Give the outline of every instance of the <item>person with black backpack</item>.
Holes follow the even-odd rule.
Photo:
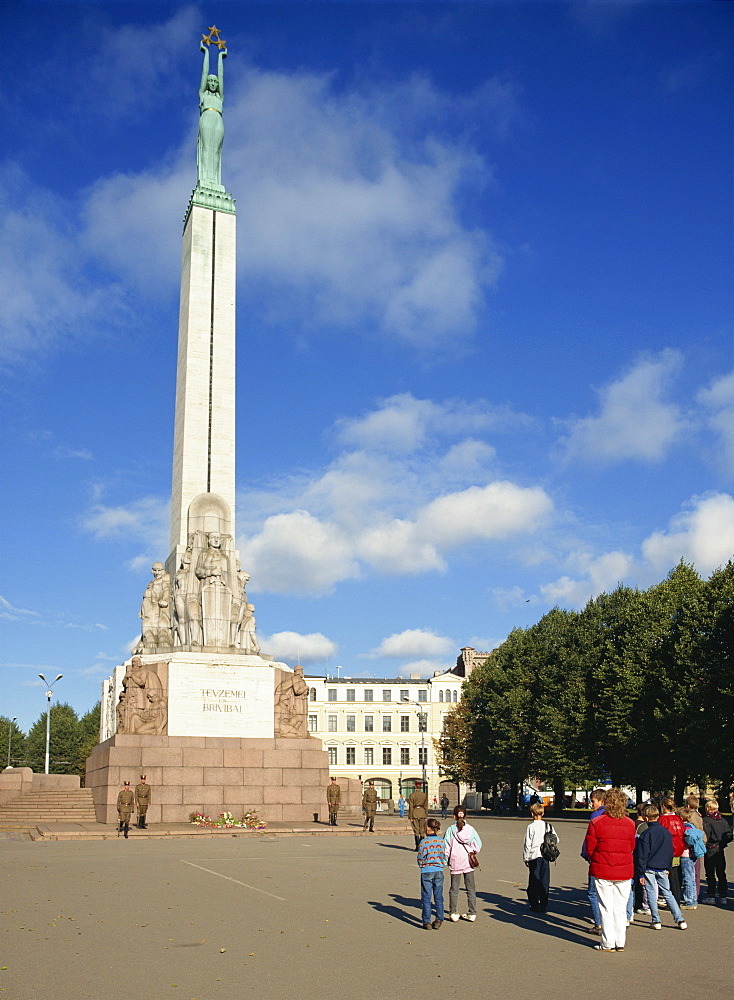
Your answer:
[[[523,846],[523,860],[529,871],[527,893],[531,912],[546,912],[547,908],[550,883],[550,862],[556,860],[560,853],[558,836],[554,828],[544,820],[544,806],[542,802],[535,802],[530,807],[532,820],[526,829]]]

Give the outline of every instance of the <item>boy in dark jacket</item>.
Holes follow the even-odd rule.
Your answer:
[[[648,904],[650,908],[653,928],[657,930],[661,929],[658,905],[658,892],[664,897],[679,929],[685,930],[687,926],[678,903],[670,890],[669,875],[673,858],[673,839],[671,833],[658,822],[659,810],[651,804],[646,811],[647,829],[638,837],[635,849],[635,865],[636,875],[640,883],[646,886]]]
[[[706,803],[706,814],[703,820],[707,851],[704,857],[704,866],[707,882],[707,895],[704,902],[710,904],[727,905],[727,888],[726,861],[724,853],[725,848],[732,839],[732,832],[727,822],[722,818],[718,808],[718,801],[710,798]],[[718,898],[717,895],[717,881],[718,883]]]

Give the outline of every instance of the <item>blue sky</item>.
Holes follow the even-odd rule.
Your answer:
[[[151,562],[167,553],[182,217],[194,182],[200,36],[216,23],[227,43],[223,180],[238,205],[238,543],[264,649],[313,673],[390,676],[448,668],[464,644],[487,650],[555,605],[575,607],[619,582],[649,587],[683,557],[707,575],[734,554],[734,360],[732,356],[732,6],[725,3],[219,3],[201,4],[11,3],[14,43],[2,48],[4,152],[0,161],[0,350],[3,456],[0,711],[28,727],[45,707],[39,672],[64,673],[57,695],[84,712],[98,699],[100,680],[130,653]]]

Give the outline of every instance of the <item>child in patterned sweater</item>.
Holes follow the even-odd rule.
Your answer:
[[[440,823],[431,817],[426,824],[427,835],[421,840],[417,856],[417,860],[421,874],[422,925],[424,930],[440,928],[444,918],[444,907],[443,892],[445,853],[443,839],[439,837]],[[435,904],[436,919],[431,923],[432,897]]]

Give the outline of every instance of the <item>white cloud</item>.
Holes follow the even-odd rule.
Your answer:
[[[627,460],[658,462],[666,456],[670,449],[681,437],[688,426],[677,404],[664,400],[665,392],[682,366],[682,355],[678,351],[667,349],[658,355],[641,359],[621,378],[599,391],[600,409],[598,416],[585,417],[574,422],[569,434],[562,443],[569,457],[580,457],[603,463]]]
[[[694,497],[689,501],[687,508],[671,519],[669,531],[652,533],[642,544],[643,556],[658,573],[667,572],[682,559],[693,563],[698,572],[705,576],[734,557],[734,497],[728,494],[718,493],[713,495]]]
[[[722,471],[729,476],[734,475],[734,371],[717,378],[713,379],[708,387],[698,393],[697,400],[707,412],[707,422],[717,437],[716,452]]]
[[[332,524],[320,521],[306,511],[299,510],[268,517],[257,536],[240,540],[241,563],[253,577],[253,589],[266,590],[278,592],[327,593],[340,581],[358,576],[359,572],[349,540],[339,528]]]
[[[84,517],[82,523],[83,528],[98,539],[126,535],[147,540],[156,545],[160,551],[168,546],[168,528],[170,516],[170,502],[157,497],[144,497],[128,505],[108,506],[100,503],[94,504]]]
[[[580,578],[575,578],[565,575],[556,580],[540,587],[543,597],[552,605],[558,604],[580,608],[592,597],[600,593],[611,590],[629,578],[635,567],[634,561],[629,554],[619,551],[611,551],[595,557],[586,551],[573,553],[567,561],[578,572],[584,575]]]
[[[394,658],[399,659],[415,657],[435,657],[449,654],[455,647],[455,643],[449,638],[440,636],[429,630],[419,629],[407,629],[402,632],[391,635],[385,638],[378,647],[367,654],[371,658]]]
[[[289,659],[303,664],[326,661],[338,652],[338,645],[321,633],[300,634],[292,631],[282,631],[269,636],[260,636],[262,648],[277,659],[284,660]]]
[[[430,677],[437,673],[443,673],[455,665],[455,659],[449,662],[435,659],[419,659],[401,665],[402,676],[405,677],[413,674],[417,674],[421,677]]]
[[[506,481],[497,481],[482,487],[473,486],[463,491],[445,495],[434,500],[419,513],[417,520],[417,532],[422,539],[432,539],[437,548],[449,550],[469,542],[505,538],[511,535],[535,531],[550,514],[554,504],[541,487],[525,488]]]
[[[23,616],[40,617],[39,612],[15,607],[6,599],[0,595],[0,619],[11,621],[23,620]]]

